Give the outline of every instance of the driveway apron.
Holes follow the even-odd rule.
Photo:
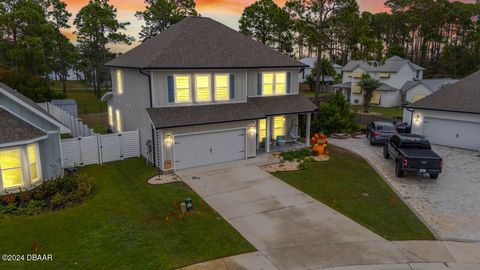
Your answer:
[[[256,165],[266,162],[264,156],[259,158],[180,171],[176,173],[213,208],[221,215],[242,235],[251,243],[279,269],[310,269],[337,266],[395,263],[411,262],[418,259],[390,242],[384,239],[367,229],[262,170]]]

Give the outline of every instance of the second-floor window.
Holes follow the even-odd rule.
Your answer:
[[[180,103],[184,103],[191,102],[190,89],[190,76],[186,75],[176,75],[175,78],[175,102]]]
[[[287,85],[286,72],[266,72],[262,74],[263,78],[262,79],[262,94],[265,95],[281,95],[286,93]]]
[[[225,101],[230,99],[229,90],[229,75],[225,74],[217,74],[219,75],[215,75],[215,100],[218,101]]]
[[[196,101],[199,102],[207,102],[211,101],[211,96],[210,79],[210,75],[195,75]]]

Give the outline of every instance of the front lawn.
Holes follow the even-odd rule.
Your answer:
[[[107,113],[91,113],[87,114],[83,114],[79,116],[83,123],[87,125],[87,126],[95,131],[95,133],[102,134],[108,133],[107,132],[108,121],[108,117]]]
[[[176,183],[158,186],[151,186],[146,183],[146,179],[155,174],[155,170],[145,165],[145,161],[139,158],[99,165],[95,165],[82,168],[80,173],[93,179],[96,184],[94,194],[81,204],[65,210],[34,216],[12,216],[0,215],[1,243],[0,250],[2,254],[53,254],[53,262],[10,262],[0,261],[0,269],[171,269],[217,258],[254,251],[252,246],[193,192],[182,183]],[[181,214],[179,205],[187,197],[192,197],[196,211],[185,215]]]
[[[348,151],[330,146],[330,162],[315,162],[305,170],[293,172],[279,172],[274,175],[307,194],[338,211],[389,240],[431,240],[435,238],[430,231],[404,203],[367,162],[358,156]]]

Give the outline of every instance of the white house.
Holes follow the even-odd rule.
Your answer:
[[[425,69],[407,60],[397,56],[393,56],[385,61],[382,66],[377,62],[368,62],[355,60],[351,61],[342,69],[343,73],[343,83],[334,86],[338,91],[342,91],[348,101],[354,105],[362,105],[364,100],[364,94],[361,88],[358,84],[363,73],[369,73],[374,78],[381,82],[381,86],[374,92],[371,100],[371,104],[381,107],[395,107],[401,105],[402,97],[402,93],[400,89],[409,81],[419,81],[423,79],[423,72]]]
[[[412,80],[414,81],[409,81],[405,83],[401,90],[402,94],[402,102],[409,104],[413,103],[437,91],[443,87],[455,83],[459,81],[454,79],[448,78],[442,78],[440,79],[426,79],[418,81]]]
[[[316,60],[317,62],[317,57],[309,57],[305,58],[299,59],[299,63],[300,62],[306,65],[306,66],[299,74],[299,82],[301,83],[305,83],[306,81],[307,76],[311,73],[315,66]],[[342,70],[342,66],[339,65],[334,63],[332,64],[337,74],[341,74]],[[333,83],[335,78],[331,76],[326,76],[325,78],[325,82],[329,83]]]
[[[403,121],[412,124],[412,133],[425,136],[434,144],[442,145],[460,148],[476,150],[480,149],[480,71],[475,73],[456,83],[446,86],[434,93],[411,104],[404,107],[404,117]]]

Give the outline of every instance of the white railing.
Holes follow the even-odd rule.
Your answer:
[[[61,140],[62,154],[62,162],[64,167],[73,167],[94,164],[98,164],[140,156],[140,147],[139,130],[118,133],[101,135],[97,134],[93,136],[87,136]]]
[[[38,103],[39,107],[40,106],[52,115],[53,117],[66,126],[71,130],[71,135],[74,137],[80,137],[93,136],[97,134],[79,119],[71,115],[57,106],[49,102],[45,102],[43,103]]]

